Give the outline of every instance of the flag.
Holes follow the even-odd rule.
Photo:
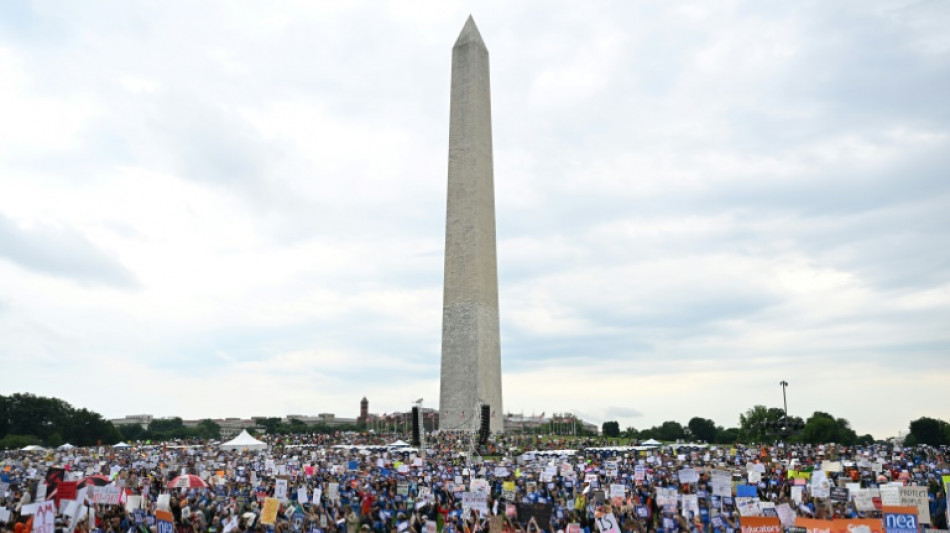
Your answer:
[[[543,420],[545,413],[546,412],[542,412],[538,417],[539,420]]]

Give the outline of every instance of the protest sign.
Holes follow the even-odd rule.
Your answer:
[[[784,533],[783,527],[778,517],[740,517],[740,525],[741,533]]]
[[[515,497],[515,481],[506,481],[502,483],[502,497],[506,500],[510,501],[514,501]]]
[[[121,487],[108,485],[110,486],[90,487],[89,497],[94,504],[105,505],[119,505],[119,501],[122,489]]]
[[[676,488],[669,488],[659,487],[656,489],[657,493],[657,505],[661,507],[669,507],[671,506],[675,508],[678,500],[677,492]]]
[[[880,519],[836,519],[832,521],[833,530],[832,533],[884,533],[882,522]]]
[[[873,511],[880,507],[880,492],[876,489],[859,489],[852,494],[855,506],[858,511],[865,512]],[[875,498],[877,498],[877,504],[875,504]]]
[[[309,497],[308,491],[306,486],[302,486],[297,488],[297,500],[299,504],[304,505],[310,502]]]
[[[684,494],[682,497],[682,514],[685,518],[690,519],[699,515],[700,512],[697,494]]]
[[[833,529],[833,522],[829,520],[810,519],[798,517],[795,521],[795,527],[802,528],[808,533],[831,533]]]
[[[776,506],[775,510],[783,526],[787,528],[794,526],[796,513],[795,512],[788,503],[783,503]]]
[[[46,501],[42,502],[38,502],[33,514],[33,524],[32,533],[55,533],[55,527],[56,509],[54,501]]]
[[[758,498],[744,497],[735,497],[736,509],[739,513],[741,517],[752,517],[761,515]]]
[[[270,525],[274,525],[276,522],[279,505],[279,499],[269,497],[265,498],[260,520],[260,524]]]
[[[547,527],[551,520],[551,516],[553,508],[552,504],[548,503],[537,503],[523,502],[517,505],[517,518],[520,523],[527,524],[533,518],[540,527]]]
[[[640,464],[636,464],[634,468],[634,477],[635,481],[639,482],[643,482],[645,480],[646,470],[645,466]]]
[[[281,500],[286,500],[288,497],[288,480],[284,478],[278,478],[275,480],[274,493],[274,498]]]
[[[610,497],[613,498],[617,497],[622,498],[625,496],[626,489],[625,485],[621,484],[610,484]]]
[[[488,493],[490,490],[489,484],[487,480],[483,478],[473,478],[470,483],[470,490],[473,492],[479,492]]]
[[[908,507],[909,506],[915,506],[918,511],[918,521],[922,524],[931,524],[929,509],[929,504],[928,487],[910,486],[902,486],[898,488],[900,500],[900,506]]]
[[[56,500],[77,500],[78,481],[62,481],[58,483]]]
[[[918,533],[919,528],[918,511],[917,506],[882,506],[883,522],[886,533]]]
[[[620,529],[617,521],[613,513],[606,513],[603,517],[595,518],[600,533],[620,533]]]
[[[883,507],[884,506],[892,506],[890,507],[900,506],[901,499],[900,494],[900,485],[895,485],[887,484],[879,486],[879,491]]]
[[[732,496],[732,491],[731,476],[729,472],[721,470],[713,470],[711,476],[711,481],[713,494],[719,496]]]
[[[175,529],[174,524],[174,517],[171,512],[164,510],[156,510],[155,515],[157,531],[156,533],[174,533]]]
[[[846,503],[849,499],[849,492],[848,488],[844,487],[830,487],[830,500],[834,502],[839,502]]]
[[[463,516],[469,516],[470,510],[474,509],[478,512],[480,516],[484,516],[488,514],[487,495],[485,492],[463,492],[461,495],[462,508]]]
[[[328,499],[334,502],[340,500],[339,487],[339,483],[335,482],[328,483]]]
[[[437,533],[437,525],[436,521],[427,520],[424,526],[423,533]]]
[[[686,468],[679,471],[678,475],[680,483],[698,483],[699,479],[698,473],[695,469],[691,468]]]
[[[820,498],[829,498],[831,485],[829,480],[824,471],[817,470],[812,473],[810,491],[813,497]]]
[[[581,533],[580,523],[569,523],[566,530],[566,533]]]

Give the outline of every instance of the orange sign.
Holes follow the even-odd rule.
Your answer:
[[[835,530],[833,520],[823,520],[802,518],[798,517],[795,521],[795,526],[805,528],[808,533],[831,533]]]
[[[858,527],[866,527],[873,533],[885,533],[881,519],[837,519],[833,521],[833,533],[850,533],[853,531],[862,531]]]
[[[741,517],[740,520],[741,533],[783,533],[784,530],[778,517],[757,517],[751,516],[749,517]]]

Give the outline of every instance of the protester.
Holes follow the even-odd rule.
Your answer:
[[[52,470],[63,469],[55,495],[77,498],[58,500],[55,533],[161,533],[156,510],[169,511],[174,533],[434,533],[528,533],[735,533],[749,517],[775,517],[788,528],[800,517],[828,520],[881,519],[881,505],[916,496],[923,527],[947,527],[946,483],[950,480],[950,452],[946,447],[846,446],[833,445],[739,446],[678,445],[611,447],[602,439],[554,439],[505,435],[491,441],[492,456],[478,457],[468,435],[444,433],[426,435],[426,454],[412,447],[387,445],[405,434],[348,434],[265,437],[266,449],[227,451],[214,442],[182,441],[125,448],[98,447],[49,452],[0,452],[0,518],[4,533],[32,533],[29,521],[48,493]],[[174,479],[191,475],[188,487],[170,488]]]

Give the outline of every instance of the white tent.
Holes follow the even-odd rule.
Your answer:
[[[21,449],[21,451],[44,451],[45,449],[44,447],[37,445],[29,445]]]
[[[642,443],[645,446],[661,446],[662,444],[661,442],[657,441],[654,439],[650,439]]]
[[[75,448],[75,446],[69,443],[65,443],[57,448],[59,450],[71,450]]]
[[[267,444],[252,437],[246,430],[242,430],[242,432],[233,439],[227,442],[220,444],[220,448],[224,450],[250,450],[254,451],[266,449]]]
[[[122,442],[113,445],[113,448],[126,448],[130,447],[130,445],[126,443]]]
[[[407,443],[401,440],[397,440],[394,442],[389,444],[388,447],[393,448],[401,447],[405,447],[409,446],[409,443]]]

